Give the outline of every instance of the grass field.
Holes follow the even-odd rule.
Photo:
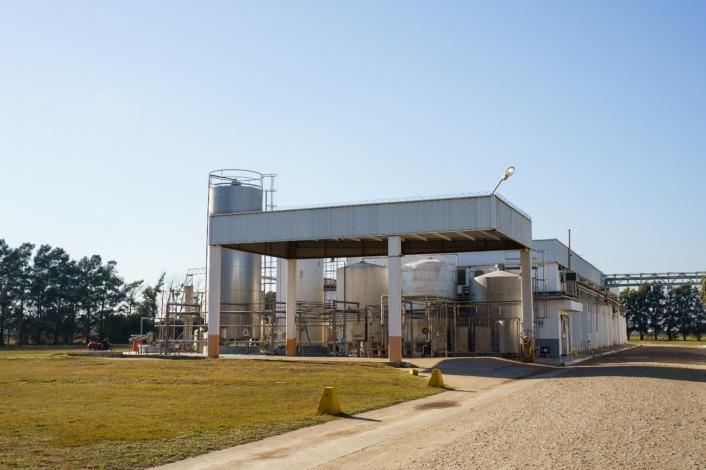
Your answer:
[[[338,418],[315,414],[325,385],[335,387],[345,414],[354,414],[437,393],[437,389],[426,388],[426,380],[379,363],[342,363],[207,359],[195,360],[136,359],[67,356],[65,349],[0,349],[0,468],[103,469],[144,468],[235,445]]]
[[[656,341],[652,335],[646,336],[644,340],[640,340],[638,335],[634,334],[628,337],[629,344],[658,345],[683,346],[706,346],[706,340],[697,341],[695,337],[687,337],[686,342],[680,336],[677,340],[669,341],[667,335],[658,335],[658,339]]]

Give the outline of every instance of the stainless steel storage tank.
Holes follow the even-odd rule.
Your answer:
[[[261,291],[261,256],[229,249],[223,247],[221,259],[221,310],[220,319],[222,340],[260,339],[260,316],[251,312],[261,310],[263,302]],[[263,210],[262,174],[246,170],[218,170],[209,174],[209,215],[249,212],[258,212]]]
[[[336,274],[337,281],[336,288],[336,300],[340,302],[350,302],[344,308],[353,309],[358,308],[363,321],[367,306],[380,306],[382,297],[388,294],[388,267],[365,262],[360,262],[337,269]],[[336,335],[338,340],[346,344],[346,351],[350,349],[357,335],[354,329],[358,327],[357,323],[347,322],[345,331],[341,330]],[[383,330],[378,318],[377,321],[369,325],[369,336],[377,338],[374,343],[382,342]],[[343,308],[344,304],[338,303],[337,308]],[[350,303],[357,303],[357,307]]]
[[[518,354],[520,345],[520,339],[519,335],[523,317],[521,301],[521,276],[507,271],[497,270],[474,278],[478,283],[486,288],[486,299],[488,308],[487,315],[495,320],[495,341],[498,354]],[[477,344],[480,338],[476,338]]]
[[[486,298],[488,302],[521,302],[521,277],[517,274],[501,270],[497,270],[474,278],[482,286],[486,287]]]
[[[469,296],[468,300],[472,302],[487,302],[488,298],[487,293],[487,289],[486,285],[480,282],[478,278],[486,273],[481,270],[475,270],[472,277],[469,282]]]
[[[380,305],[381,297],[388,294],[388,268],[383,266],[365,262],[360,262],[337,269],[337,278],[336,297],[339,302],[354,302],[358,303],[361,309],[369,305]]]
[[[434,297],[448,299],[456,299],[456,289],[455,284],[457,275],[456,270],[456,266],[434,258],[428,258],[408,263],[402,266],[402,293],[403,297]]]
[[[313,306],[324,304],[324,259],[303,259],[297,261],[296,298],[297,302],[308,304],[309,313],[297,319],[306,322],[300,326],[302,332],[301,343],[305,346],[319,346],[328,340],[328,328],[326,324],[327,319],[323,315],[315,313],[317,309]],[[286,302],[286,296],[288,277],[287,261],[283,259],[277,259],[277,284],[276,301],[282,303]]]
[[[297,261],[297,268],[296,293],[297,301],[311,303],[324,303],[324,259],[303,259]],[[277,289],[276,296],[277,302],[286,302],[287,262],[283,259],[277,259]]]

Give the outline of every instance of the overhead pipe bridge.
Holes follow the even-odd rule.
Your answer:
[[[675,286],[686,285],[699,286],[706,273],[706,272],[679,272],[657,273],[618,274],[605,274],[604,283],[605,288],[624,287],[638,287],[643,285],[662,284],[668,286]]]

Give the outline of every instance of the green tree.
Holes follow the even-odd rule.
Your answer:
[[[649,290],[647,286],[641,286],[635,290],[627,288],[620,293],[620,301],[626,313],[627,332],[629,337],[632,331],[639,334],[640,340],[644,340],[646,334],[648,333],[649,323],[648,309],[646,304],[647,300],[647,295]]]
[[[47,340],[54,344],[58,344],[60,334],[67,322],[69,316],[68,307],[70,305],[71,289],[71,279],[70,274],[72,262],[69,255],[61,248],[53,248],[47,254],[48,261],[47,268],[49,282],[47,290],[46,320],[47,326],[45,333],[48,335]]]
[[[629,339],[633,331],[638,331],[635,319],[636,316],[633,309],[633,303],[635,295],[634,291],[630,288],[626,288],[621,291],[619,296],[621,305],[625,312],[626,322],[626,332]]]
[[[135,308],[135,314],[139,317],[157,317],[159,313],[159,295],[162,293],[164,285],[166,273],[162,273],[158,281],[155,286],[148,286],[143,289],[142,296],[142,301],[137,304]]]
[[[0,346],[5,345],[6,337],[6,329],[10,324],[10,310],[13,304],[12,287],[12,282],[14,273],[11,264],[11,258],[13,250],[8,246],[4,239],[0,239]]]
[[[117,310],[127,316],[131,316],[139,302],[140,292],[144,283],[144,280],[139,280],[124,285],[123,289],[122,302]]]
[[[12,250],[5,241],[4,239],[0,239],[0,346],[5,346],[5,329],[10,323],[10,310],[13,300],[10,288],[12,278],[14,273],[10,270],[10,257]]]
[[[652,333],[655,341],[663,329],[665,301],[666,298],[663,285],[655,283],[646,287],[645,304],[647,310],[648,320],[648,326]]]
[[[684,311],[683,306],[681,303],[682,298],[680,296],[677,289],[674,288],[667,291],[665,298],[663,313],[662,324],[664,332],[666,333],[669,341],[673,341],[678,337],[680,324],[682,319],[681,317]]]
[[[139,302],[139,297],[144,281],[141,280],[125,284],[122,288],[121,301],[114,314],[106,317],[104,324],[104,335],[114,342],[121,343],[127,343],[130,338],[130,334],[139,331],[139,321],[135,321],[134,310]]]
[[[41,245],[34,254],[34,245],[26,243],[13,250],[4,240],[0,239],[0,346],[9,342],[11,334],[20,345],[30,343],[72,343],[82,334],[89,340],[95,326],[101,338],[115,311],[120,311],[121,315],[112,324],[127,323],[125,312],[131,312],[138,304],[137,293],[143,281],[126,284],[118,274],[115,260],[104,264],[100,256],[85,257],[76,263],[62,248]]]
[[[271,312],[275,308],[276,302],[276,292],[272,291],[268,291],[265,295],[265,306],[264,308],[266,312]]]
[[[31,337],[34,344],[43,344],[43,334],[48,325],[47,314],[49,299],[50,284],[52,280],[49,272],[51,246],[47,245],[41,245],[38,249],[34,257],[31,273],[31,282],[28,299],[28,304],[31,313],[30,322]]]
[[[31,261],[34,249],[34,245],[29,243],[23,243],[21,246],[13,250],[11,257],[11,268],[14,273],[15,278],[13,284],[12,292],[14,305],[12,311],[12,323],[15,330],[18,344],[23,345],[29,343],[30,327],[30,321],[28,313],[28,300],[32,283],[32,268]]]
[[[71,344],[80,336],[80,327],[78,321],[81,298],[81,287],[80,285],[81,273],[76,260],[70,260],[61,273],[61,284],[64,290],[64,297],[62,323],[60,326],[60,330],[63,342]]]
[[[692,332],[698,341],[702,341],[702,339],[706,333],[706,302],[699,298],[700,302],[696,303],[694,311],[694,315],[693,328]]]
[[[134,309],[134,313],[131,317],[131,330],[135,332],[141,331],[142,323],[142,318],[156,318],[159,313],[159,297],[163,290],[164,286],[166,273],[163,272],[157,282],[154,286],[146,286],[142,291],[142,300],[137,303]]]
[[[693,333],[695,334],[698,329],[698,325],[700,314],[703,309],[703,303],[699,296],[698,290],[694,286],[683,285],[674,289],[674,301],[677,312],[678,326],[678,331],[686,342],[687,336]]]
[[[80,317],[83,329],[84,340],[87,344],[91,339],[91,335],[95,320],[95,313],[98,309],[99,302],[98,298],[99,296],[98,291],[100,288],[100,277],[99,273],[102,265],[102,259],[99,255],[94,255],[89,258],[84,256],[78,263],[79,275],[79,303],[82,313]]]
[[[124,296],[124,282],[122,278],[118,276],[116,267],[117,263],[114,261],[110,261],[99,268],[98,275],[98,283],[99,287],[96,292],[99,307],[98,314],[98,338],[105,338],[105,322],[107,318],[112,317]]]

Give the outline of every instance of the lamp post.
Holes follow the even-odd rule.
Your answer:
[[[515,171],[515,167],[513,166],[509,166],[505,171],[502,177],[490,195],[495,194],[496,191],[502,182],[506,180],[511,176],[513,175]]]

